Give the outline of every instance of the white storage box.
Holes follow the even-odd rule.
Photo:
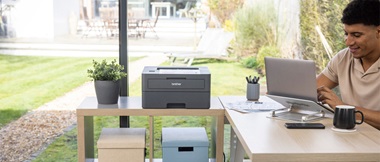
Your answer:
[[[186,162],[208,162],[208,149],[209,143],[205,128],[162,128],[162,150],[163,162],[179,162],[177,161]]]
[[[145,128],[103,128],[99,139],[97,143],[98,151],[98,161],[101,162],[145,162]]]

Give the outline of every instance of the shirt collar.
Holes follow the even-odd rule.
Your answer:
[[[367,74],[375,73],[379,72],[380,68],[380,57],[365,73],[362,66],[362,63],[360,59],[353,58],[354,64],[354,69],[362,73],[363,75],[363,76]]]

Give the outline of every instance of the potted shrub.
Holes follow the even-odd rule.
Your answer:
[[[96,95],[99,104],[115,104],[118,102],[120,87],[120,80],[124,77],[126,77],[127,73],[123,72],[124,68],[123,66],[116,63],[116,59],[109,64],[105,59],[101,62],[96,62],[98,61],[93,60],[93,69],[89,69],[87,70],[88,76],[94,80]]]

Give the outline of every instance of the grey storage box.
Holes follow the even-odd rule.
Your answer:
[[[209,162],[208,155],[208,151],[209,143],[205,128],[162,128],[162,150],[163,162]]]
[[[145,128],[103,128],[101,134],[97,143],[98,151],[98,161],[101,162],[145,162]]]
[[[207,67],[167,67],[149,66],[145,66],[142,75],[142,108],[183,108],[206,109],[210,108],[210,73]]]

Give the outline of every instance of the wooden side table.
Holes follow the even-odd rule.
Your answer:
[[[77,116],[78,132],[77,136],[78,150],[78,162],[95,161],[94,151],[94,137],[93,116],[149,116],[149,136],[151,137],[149,142],[150,150],[149,161],[153,162],[154,153],[153,150],[154,130],[153,126],[154,122],[154,116],[213,116],[212,138],[211,147],[215,153],[216,161],[219,162],[223,162],[224,128],[224,114],[225,110],[217,97],[212,97],[210,104],[211,104],[210,109],[143,109],[141,105],[142,101],[141,97],[120,97],[118,104],[110,105],[102,105],[97,103],[96,97],[86,97],[76,110]]]

